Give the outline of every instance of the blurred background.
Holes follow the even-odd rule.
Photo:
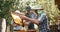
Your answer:
[[[44,10],[47,14],[49,22],[49,25],[51,32],[57,32],[58,31],[59,32],[60,30],[60,0],[0,0],[0,19],[4,18],[5,20],[6,18],[6,32],[9,31],[10,31],[10,27],[12,18],[10,14],[10,11],[14,11],[18,10],[22,12],[25,12],[25,8],[27,5],[28,3],[29,5],[32,9],[35,8],[33,9],[38,8],[41,6],[45,9]],[[35,6],[37,7],[34,7]]]

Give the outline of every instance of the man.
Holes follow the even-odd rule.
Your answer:
[[[34,23],[38,25],[39,32],[48,32],[49,28],[48,24],[48,20],[46,14],[47,13],[42,12],[44,13],[39,14],[37,19],[30,18],[23,15],[21,15],[17,13],[15,14],[18,15],[21,19],[30,21],[33,23]],[[40,10],[42,10],[41,8]],[[39,10],[39,12],[40,12],[40,11]]]
[[[26,12],[27,12],[25,16],[29,17],[30,18],[36,18],[34,16],[36,15],[31,11],[31,7],[29,6],[26,7]],[[34,29],[34,25],[31,21],[28,25],[28,29]]]

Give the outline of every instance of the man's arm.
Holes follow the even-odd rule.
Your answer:
[[[18,16],[23,20],[31,21],[31,22],[36,24],[39,25],[39,23],[40,23],[38,19],[35,19],[27,17],[23,15],[18,14],[14,14]]]
[[[44,12],[42,15],[37,18],[39,19],[35,19],[24,16],[20,16],[22,19],[30,21],[38,25],[39,25],[40,22],[41,24],[46,17],[46,14]]]
[[[14,14],[18,16],[22,19],[25,20],[30,21],[38,25],[40,23],[38,19],[33,19],[25,16],[18,13]]]
[[[40,21],[39,23],[39,20],[30,18],[26,17],[25,18],[24,20],[27,20],[32,22],[38,25],[39,25]]]

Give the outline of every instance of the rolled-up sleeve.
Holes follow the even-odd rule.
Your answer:
[[[46,18],[46,14],[44,13],[42,14],[40,14],[42,15],[38,17],[38,20],[41,22],[39,23],[44,22],[42,21]]]

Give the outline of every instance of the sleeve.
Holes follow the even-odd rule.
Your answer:
[[[42,21],[46,18],[46,14],[44,12],[42,15],[38,17],[38,20],[41,22],[39,23],[44,22]]]
[[[36,18],[36,15],[34,14],[31,15],[32,18]]]
[[[31,19],[32,18],[36,19],[37,17],[33,12],[31,15]]]

